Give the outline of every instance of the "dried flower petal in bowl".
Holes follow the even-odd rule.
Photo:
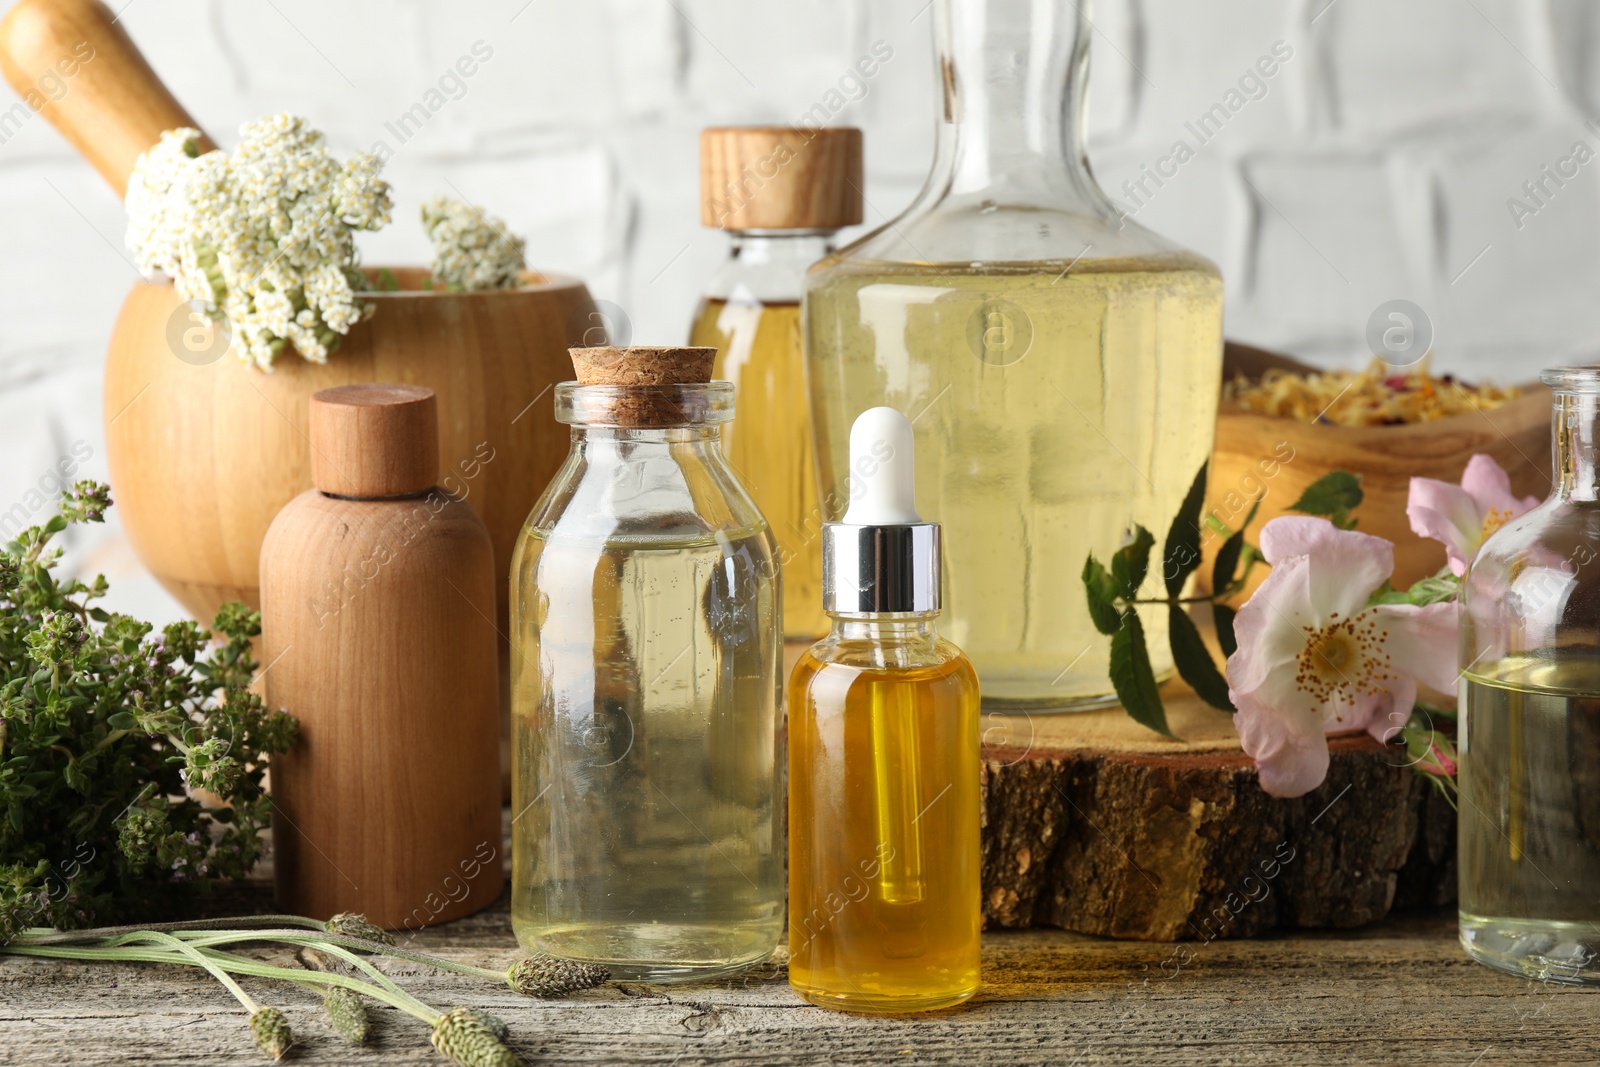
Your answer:
[[[1520,388],[1467,384],[1450,375],[1432,376],[1424,363],[1411,368],[1393,368],[1376,359],[1366,370],[1302,371],[1271,367],[1256,380],[1240,375],[1224,383],[1223,399],[1257,414],[1350,427],[1398,425],[1428,422],[1473,411],[1492,410],[1522,395]]]
[[[1381,365],[1358,373],[1322,370],[1279,354],[1229,341],[1225,348],[1223,376],[1225,382],[1208,482],[1206,513],[1236,527],[1259,497],[1258,527],[1287,512],[1288,506],[1321,477],[1337,469],[1359,475],[1365,497],[1359,530],[1389,539],[1395,546],[1395,585],[1402,588],[1438,571],[1446,563],[1442,545],[1415,535],[1405,514],[1412,476],[1457,484],[1470,457],[1484,452],[1508,473],[1516,496],[1545,495],[1550,484],[1549,389],[1536,382],[1501,388],[1469,386],[1451,377],[1429,375],[1424,364],[1399,372]],[[1200,584],[1208,588],[1212,562],[1224,539],[1203,534]]]

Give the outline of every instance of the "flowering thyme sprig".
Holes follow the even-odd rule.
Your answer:
[[[103,576],[89,582],[55,575],[61,554],[56,538],[74,523],[101,522],[112,501],[105,485],[82,481],[64,493],[58,514],[0,547],[0,941],[29,926],[78,927],[109,919],[140,918],[172,911],[218,877],[242,877],[256,863],[271,811],[263,784],[269,758],[294,743],[298,724],[282,711],[269,709],[248,689],[257,666],[250,644],[260,630],[260,616],[237,604],[224,606],[213,624],[223,640],[213,645],[211,629],[189,621],[157,628],[130,616],[106,611],[96,603],[108,590]],[[188,785],[210,788],[228,803],[213,811],[185,794]]]

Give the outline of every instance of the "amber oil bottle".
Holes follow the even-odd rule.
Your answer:
[[[936,1009],[962,1003],[977,991],[980,968],[979,802],[979,691],[976,673],[961,651],[936,633],[940,584],[940,526],[920,520],[913,503],[913,434],[904,415],[882,406],[858,417],[850,435],[851,500],[843,521],[823,527],[824,605],[832,623],[830,634],[803,654],[792,675],[789,696],[790,982],[803,999],[822,1006],[863,1013],[899,1013]]]

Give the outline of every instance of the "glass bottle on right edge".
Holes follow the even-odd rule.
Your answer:
[[[802,319],[823,499],[842,499],[851,417],[866,406],[889,405],[913,419],[919,460],[918,509],[943,527],[949,566],[944,593],[947,634],[972,657],[990,710],[1071,710],[1113,703],[1108,643],[1092,626],[1079,576],[1089,553],[1106,560],[1135,523],[1164,534],[1212,446],[1221,372],[1222,282],[1217,267],[1125,218],[1094,182],[1084,151],[1084,106],[1089,40],[1088,0],[934,0],[941,107],[932,175],[911,205],[890,223],[818,263],[808,274]],[[1164,614],[1146,622],[1152,664],[1159,678],[1172,672]],[[1161,567],[1151,567],[1145,590],[1156,596]]]
[[[1541,377],[1554,391],[1553,438],[1555,482],[1548,500],[1491,534],[1466,570],[1461,597],[1458,843],[1460,934],[1465,951],[1488,966],[1545,981],[1600,984],[1600,648],[1600,366],[1547,369]]]

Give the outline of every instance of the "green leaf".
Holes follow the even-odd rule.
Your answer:
[[[1258,512],[1265,494],[1263,491],[1263,495],[1259,496],[1253,500],[1251,507],[1242,523],[1240,528],[1241,532],[1248,529],[1253,522]]]
[[[1148,572],[1149,556],[1154,544],[1153,535],[1141,525],[1137,525],[1132,539],[1126,543],[1113,555],[1111,571],[1118,593],[1131,601],[1136,596]]]
[[[399,291],[400,286],[396,277],[388,267],[379,268],[378,277],[379,288],[383,291],[392,292]]]
[[[1402,591],[1396,590],[1387,583],[1369,598],[1369,605],[1407,604],[1421,606],[1451,601],[1457,597],[1461,588],[1461,580],[1446,567],[1434,575],[1418,580],[1409,589]]]
[[[1131,608],[1124,615],[1122,627],[1112,637],[1109,662],[1111,678],[1122,706],[1135,721],[1167,737],[1177,740],[1168,727],[1164,709],[1149,660],[1145,634],[1136,611]]]
[[[1115,605],[1117,591],[1112,578],[1103,565],[1098,562],[1091,553],[1086,560],[1082,575],[1089,611],[1094,625],[1100,633],[1110,635],[1116,633],[1121,624],[1121,614]]]
[[[1236,609],[1214,602],[1212,606],[1213,618],[1219,645],[1225,657],[1231,657],[1237,649],[1237,642],[1234,628],[1234,624],[1237,613]]]
[[[1353,528],[1355,524],[1349,518],[1349,512],[1359,505],[1363,499],[1359,476],[1339,469],[1325,475],[1307,487],[1298,500],[1290,506],[1289,510],[1306,514],[1326,517],[1342,528]]]
[[[1233,583],[1240,556],[1244,546],[1244,530],[1240,529],[1232,534],[1222,545],[1214,561],[1212,577],[1212,592],[1219,595]]]
[[[1180,675],[1206,703],[1220,710],[1231,712],[1236,710],[1229,699],[1227,682],[1216,666],[1195,624],[1181,605],[1173,604],[1169,606],[1169,637],[1175,664]]]
[[[68,525],[68,521],[64,515],[58,514],[51,517],[44,525],[44,532],[47,534],[54,534],[65,530]]]
[[[1163,550],[1163,575],[1168,595],[1174,597],[1179,595],[1188,576],[1200,565],[1200,515],[1204,502],[1208,464],[1203,463],[1191,485],[1177,514],[1169,527]]]

